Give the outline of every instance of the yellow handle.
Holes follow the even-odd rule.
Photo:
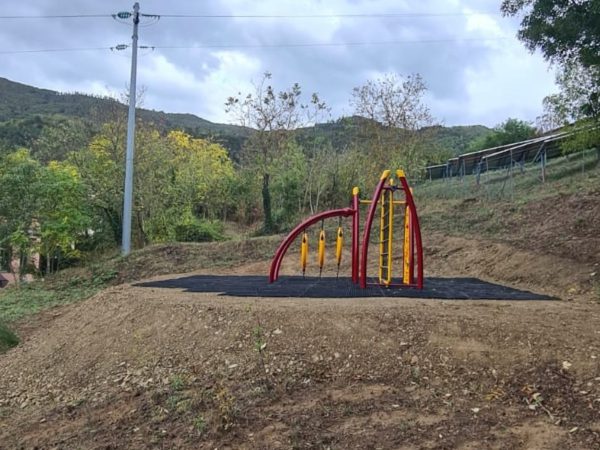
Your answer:
[[[342,227],[338,227],[337,233],[336,246],[336,255],[337,265],[339,266],[341,263],[342,258],[343,238],[343,232]]]
[[[308,254],[308,237],[306,232],[304,232],[302,236],[301,249],[301,265],[303,274],[306,270]]]
[[[324,230],[321,230],[320,233],[319,237],[318,252],[318,256],[319,268],[322,269],[324,265],[325,255],[325,234]]]

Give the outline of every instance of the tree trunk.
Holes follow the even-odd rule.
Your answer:
[[[140,235],[140,241],[141,247],[145,247],[148,243],[148,239],[147,234],[144,228],[144,225],[143,218],[142,214],[138,211],[136,215],[137,219],[137,223]]]
[[[267,173],[263,173],[263,179],[262,194],[264,217],[264,223],[263,230],[265,234],[273,233],[273,223],[271,205],[270,187],[269,186],[270,175]]]
[[[122,223],[117,213],[109,208],[102,208],[102,212],[103,211],[108,221],[112,231],[115,242],[119,245],[121,244],[122,236]]]

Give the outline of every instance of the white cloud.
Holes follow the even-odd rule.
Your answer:
[[[219,62],[208,70],[207,64],[198,59],[195,68],[184,69],[177,65],[173,60],[162,54],[153,55],[140,69],[139,81],[147,90],[144,106],[148,108],[165,110],[171,112],[182,112],[194,113],[211,121],[224,122],[228,119],[224,111],[224,104],[228,96],[235,94],[239,91],[245,92],[252,89],[248,74],[259,74],[261,69],[259,61],[237,51],[217,51],[210,54]]]

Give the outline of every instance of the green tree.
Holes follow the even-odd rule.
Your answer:
[[[273,212],[274,222],[281,228],[288,228],[295,223],[298,213],[302,210],[304,189],[307,179],[307,163],[306,158],[301,148],[295,142],[290,141],[285,151],[285,157],[276,158],[272,166],[273,170],[272,186],[273,200]]]
[[[19,272],[16,274],[13,266],[9,263],[9,268],[16,279],[20,279],[26,269],[26,265],[33,249],[33,244],[30,238],[30,232],[38,211],[40,200],[38,191],[39,185],[38,181],[40,177],[42,169],[41,165],[31,157],[28,150],[22,149],[0,158],[0,216],[0,246],[8,256],[8,260],[19,259]]]
[[[483,149],[496,147],[526,140],[534,137],[536,133],[535,128],[530,124],[528,122],[513,118],[508,118],[507,120],[495,127],[492,133],[484,136],[483,138],[473,141],[469,147],[469,151],[475,151]]]
[[[205,140],[193,138],[182,132],[176,131],[163,136],[154,128],[141,124],[137,128],[134,167],[133,237],[137,247],[149,243],[176,239],[175,228],[180,221],[189,219],[190,215],[215,217],[226,209],[230,197],[227,192],[234,174],[233,167],[223,147]],[[100,234],[106,236],[105,227],[109,229],[110,245],[118,244],[121,236],[124,166],[124,131],[118,123],[112,122],[105,125],[102,132],[95,137],[85,150],[71,154],[68,161],[77,167],[86,186],[88,201],[96,212],[96,226]]]
[[[18,279],[27,269],[27,264],[33,253],[38,252],[49,262],[59,251],[64,256],[77,256],[77,244],[85,235],[86,228],[90,222],[87,214],[84,193],[76,168],[66,164],[53,162],[44,167],[30,156],[29,151],[21,149],[0,159],[0,190],[3,194],[0,198],[0,246],[12,257],[20,260]]]
[[[235,177],[234,168],[225,148],[220,145],[204,139],[193,138],[189,135],[181,131],[173,131],[168,134],[166,139],[173,157],[172,161],[174,173],[174,196],[171,203],[176,204],[181,208],[193,211],[199,215],[210,218],[224,217],[229,208],[235,205],[230,191],[232,182]]]
[[[122,208],[124,169],[124,129],[113,121],[103,125],[101,132],[92,139],[88,146],[80,151],[70,153],[67,161],[77,167],[85,186],[88,204],[93,208],[95,214],[94,223],[95,239],[98,239],[97,245],[114,246],[120,242],[122,226]]]
[[[45,118],[43,127],[37,138],[33,140],[29,146],[33,157],[43,163],[47,163],[54,160],[59,161],[63,161],[70,152],[81,150],[91,141],[92,130],[90,125],[79,119],[69,118],[64,118],[59,116]]]
[[[545,100],[545,117],[546,127],[569,120],[579,120],[583,116],[598,121],[600,113],[600,0],[575,1],[571,0],[503,0],[501,8],[505,15],[522,15],[521,27],[518,33],[519,37],[531,51],[540,50],[546,59],[557,66],[559,70],[557,81],[561,90],[561,94],[549,96]]]
[[[268,71],[255,87],[254,92],[243,95],[241,92],[234,96],[228,98],[225,105],[227,113],[231,114],[240,125],[254,129],[254,133],[246,140],[242,153],[242,160],[260,174],[262,186],[261,190],[263,213],[263,233],[270,233],[276,230],[276,225],[273,219],[271,191],[270,185],[275,161],[284,154],[292,137],[291,131],[311,122],[319,112],[325,110],[326,106],[319,98],[317,94],[313,93],[308,103],[302,103],[302,92],[299,84],[295,84],[288,88],[278,92],[269,84],[272,76]]]
[[[522,15],[521,27],[518,33],[519,37],[531,51],[539,49],[547,60],[560,64],[566,61],[579,60],[584,67],[598,66],[600,62],[600,0],[577,1],[573,0],[503,0],[501,7],[502,12],[508,16]]]
[[[545,130],[549,130],[568,125],[589,118],[593,119],[600,116],[600,105],[598,97],[594,95],[594,91],[597,87],[597,81],[600,77],[600,69],[596,67],[586,68],[577,61],[568,61],[561,66],[556,77],[556,83],[559,88],[559,92],[545,97],[543,101],[544,113],[538,120],[540,127]]]
[[[41,172],[38,184],[39,208],[36,215],[40,236],[39,246],[40,254],[46,258],[46,274],[60,269],[61,259],[66,258],[75,258],[80,256],[77,243],[85,238],[87,229],[91,224],[91,217],[87,207],[84,188],[76,168],[70,164],[52,161]]]

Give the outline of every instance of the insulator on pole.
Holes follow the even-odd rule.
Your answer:
[[[303,277],[304,277],[307,265],[308,251],[308,236],[306,232],[303,232],[301,246],[301,265]]]
[[[325,232],[322,228],[319,235],[318,254],[318,259],[319,267],[320,271],[319,276],[321,276],[325,260]]]

